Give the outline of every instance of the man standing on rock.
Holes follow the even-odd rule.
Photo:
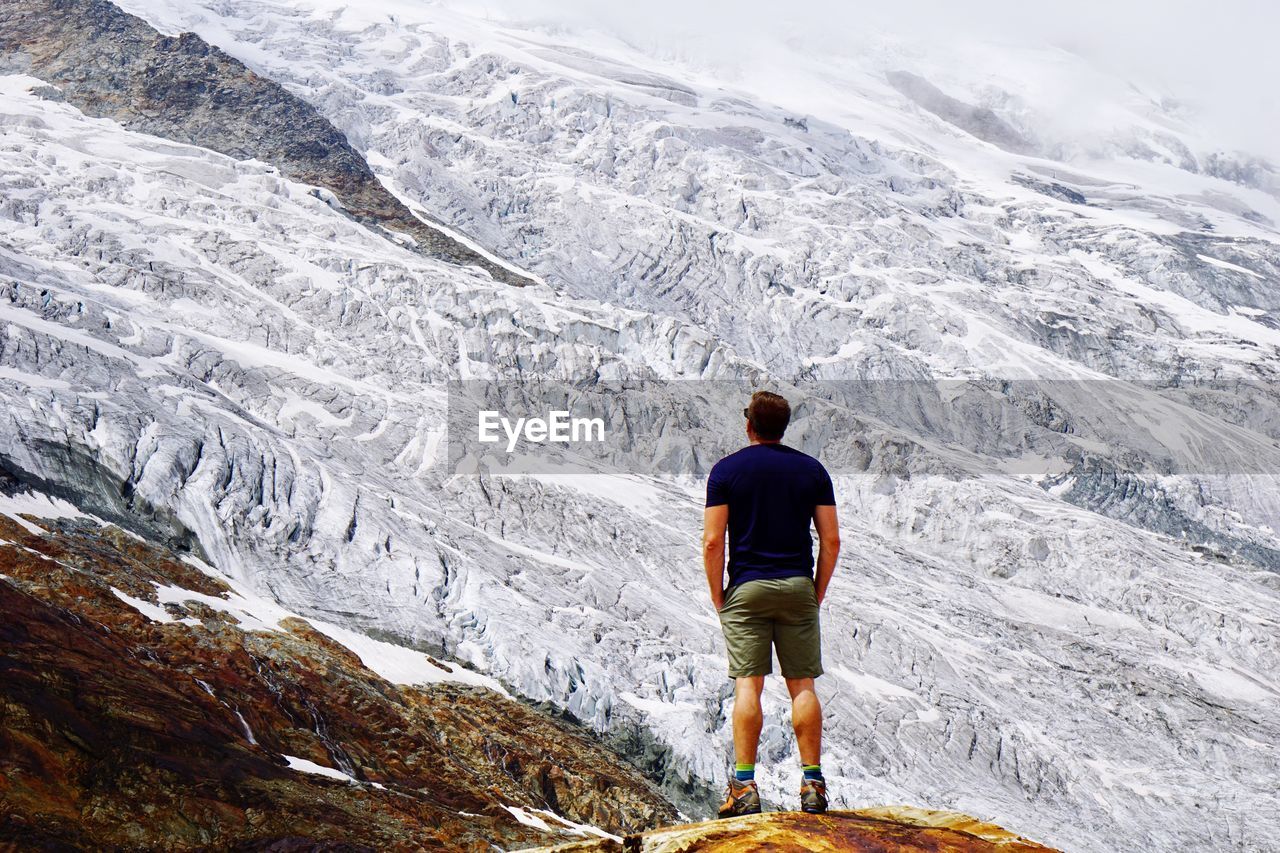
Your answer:
[[[776,652],[792,701],[792,721],[803,767],[800,800],[804,812],[821,813],[827,809],[827,792],[820,765],[822,716],[813,680],[822,673],[819,620],[819,609],[835,567],[840,545],[833,486],[828,473],[816,459],[780,443],[792,413],[785,398],[769,392],[756,392],[744,412],[750,445],[718,461],[708,478],[703,541],[704,563],[712,601],[718,611],[728,651],[730,677],[736,680],[732,720],[736,765],[720,818],[761,812],[754,771],[763,718],[760,699],[766,675],[772,671],[772,650]],[[815,577],[810,522],[820,537]],[[724,587],[726,529],[728,534],[728,589]]]

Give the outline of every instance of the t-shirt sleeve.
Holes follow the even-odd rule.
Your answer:
[[[836,505],[833,483],[826,469],[819,464],[817,468],[817,478],[815,484],[814,506],[832,506]]]
[[[706,507],[720,506],[728,504],[729,499],[727,479],[722,466],[717,465],[712,468],[707,483]]]

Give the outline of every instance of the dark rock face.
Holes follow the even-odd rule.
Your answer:
[[[19,493],[31,489],[62,499],[81,507],[88,513],[181,553],[189,553],[204,559],[205,555],[195,534],[165,508],[155,506],[135,493],[133,482],[116,474],[91,454],[73,446],[41,441],[36,448],[53,480],[25,471],[18,461],[0,454],[0,495]]]
[[[1061,495],[1064,500],[1094,512],[1152,531],[1188,541],[1191,550],[1221,562],[1242,560],[1280,574],[1280,551],[1220,533],[1191,515],[1168,495],[1157,482],[1128,471],[1108,460],[1082,454],[1068,472],[1044,482],[1047,489],[1071,482]]]
[[[909,72],[896,71],[887,73],[888,83],[922,108],[976,137],[1006,150],[1016,153],[1030,153],[1035,149],[1034,144],[990,109],[969,104],[946,94],[924,78]]]
[[[475,850],[552,843],[583,835],[544,813],[546,830],[520,822],[508,808],[539,809],[622,835],[673,820],[676,813],[640,775],[585,733],[483,688],[445,682],[420,689],[393,685],[365,668],[357,656],[299,618],[286,618],[271,632],[238,624],[235,616],[193,599],[164,605],[172,621],[153,621],[118,595],[156,603],[157,586],[178,586],[194,595],[225,599],[229,587],[162,548],[143,543],[118,529],[83,521],[38,522],[51,531],[40,535],[0,514],[0,846],[96,849],[386,850],[391,849]],[[290,768],[285,754],[347,775],[348,780]]]
[[[1219,311],[1226,311],[1232,306],[1240,306],[1272,313],[1280,311],[1280,289],[1265,284],[1280,280],[1280,253],[1275,244],[1264,240],[1226,237],[1217,235],[1180,232],[1176,234],[1162,236],[1160,240],[1171,252],[1162,260],[1158,271],[1168,277],[1171,286],[1191,300]],[[1202,260],[1206,256],[1228,263],[1231,267],[1216,266]],[[1256,319],[1275,328],[1276,319],[1265,315]]]
[[[1087,204],[1089,199],[1082,193],[1055,181],[1046,181],[1019,174],[1014,174],[1011,179],[1016,183],[1053,198],[1075,204]]]
[[[167,37],[105,0],[7,0],[0,8],[0,68],[32,74],[61,87],[61,96],[87,114],[114,119],[130,129],[176,141],[199,145],[239,159],[255,158],[278,167],[288,178],[330,189],[351,215],[372,226],[410,235],[423,253],[457,264],[481,267],[498,280],[521,286],[532,281],[493,262],[421,221],[377,180],[364,159],[317,109],[191,32]]]

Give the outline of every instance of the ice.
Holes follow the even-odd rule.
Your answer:
[[[847,462],[837,481],[846,547],[824,611],[827,772],[837,805],[901,802],[967,810],[1066,849],[1265,849],[1280,822],[1269,781],[1280,773],[1274,678],[1280,666],[1275,575],[1280,499],[1274,476],[1169,472],[1152,448],[1162,442],[1200,463],[1274,459],[1277,294],[1259,283],[1276,277],[1279,206],[1260,166],[1253,186],[1164,162],[1176,143],[1154,138],[1162,120],[1129,108],[1102,110],[1118,134],[1096,147],[1016,155],[984,145],[907,103],[867,70],[805,57],[788,80],[724,79],[598,36],[523,30],[436,5],[238,0],[216,3],[130,2],[168,32],[195,30],[319,106],[416,210],[547,282],[520,290],[407,251],[264,166],[124,130],[29,94],[31,78],[0,77],[5,205],[0,205],[1,457],[63,488],[169,514],[178,539],[193,533],[206,560],[191,560],[233,588],[225,599],[165,586],[160,603],[200,600],[262,632],[297,613],[389,680],[413,685],[451,677],[559,708],[602,733],[640,744],[667,791],[713,790],[727,775],[730,693],[719,629],[698,560],[702,472],[693,467],[506,477],[445,470],[447,383],[461,379],[671,380],[631,426],[639,441],[705,380],[736,378],[781,386],[797,378],[973,377],[989,392],[1013,377],[1089,379],[1077,394],[1056,383],[1043,421],[1018,427],[1019,452],[994,457],[953,447],[983,437],[890,422],[836,399],[818,450]],[[794,796],[795,753],[782,685],[770,679],[759,781],[775,803]],[[1197,420],[1177,394],[1150,396],[1124,379],[1234,376],[1255,384]],[[742,439],[736,410],[656,438],[686,441],[709,461]],[[1044,61],[1066,76],[1088,70],[1079,58],[1018,51],[1005,78]],[[967,87],[928,58],[916,70],[959,99]],[[1094,433],[1097,397],[1115,401],[1116,435]],[[1054,181],[1086,196],[1084,205],[1045,191]],[[1010,122],[1022,107],[990,94]]]

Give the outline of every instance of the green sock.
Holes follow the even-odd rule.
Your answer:
[[[809,781],[813,780],[822,781],[823,777],[820,764],[804,765],[802,767],[804,781]]]
[[[742,782],[754,781],[754,775],[755,763],[737,763],[735,766],[735,774],[737,781]]]

